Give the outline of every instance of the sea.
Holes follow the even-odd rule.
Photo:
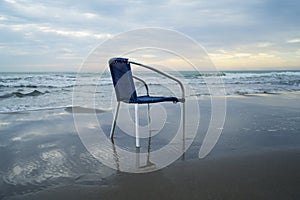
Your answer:
[[[62,108],[72,106],[78,106],[96,108],[103,108],[107,109],[112,107],[114,97],[114,93],[111,76],[107,70],[102,73],[49,72],[0,72],[0,112],[5,113],[32,110]],[[259,94],[273,94],[296,91],[300,91],[300,70],[288,70],[286,71],[233,71],[211,72],[185,71],[168,72],[173,76],[176,77],[184,83],[185,87],[189,88],[191,92],[187,93],[186,98],[208,96],[212,95],[210,91],[210,87],[223,88],[221,95],[230,96],[243,95],[243,96]],[[151,95],[172,95],[180,96],[180,88],[171,80],[149,72],[138,71],[137,76],[141,77],[148,83]],[[142,84],[136,83],[138,94],[145,93]]]

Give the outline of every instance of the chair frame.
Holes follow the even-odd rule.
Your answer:
[[[183,137],[183,141],[185,137],[185,91],[183,83],[178,79],[168,74],[153,67],[139,63],[131,61],[128,61],[129,66],[131,64],[139,66],[148,69],[164,76],[178,83],[181,89],[182,94],[181,98],[178,98],[178,102],[182,103],[182,107]],[[135,127],[136,143],[136,147],[139,148],[140,147],[139,126],[138,104],[139,103],[134,103],[135,105]],[[110,134],[110,137],[113,143],[115,143],[113,139],[119,111],[121,101],[117,101],[117,103],[113,118],[113,121]],[[149,97],[149,88],[146,82],[142,79],[133,75],[132,74],[132,78],[135,79],[143,84],[146,89],[146,92]],[[148,123],[150,123],[150,103],[146,103],[148,104]],[[183,150],[185,149],[184,145],[182,146]]]

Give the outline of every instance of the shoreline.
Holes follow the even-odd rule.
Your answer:
[[[20,114],[32,112],[46,111],[57,110],[66,109],[64,110],[70,113],[101,113],[111,111],[112,108],[96,108],[77,105],[66,105],[64,106],[47,107],[43,108],[36,108],[20,110],[10,111],[0,111],[0,115],[9,114]],[[284,99],[289,100],[298,98],[299,95],[300,97],[300,90],[298,91],[287,91],[283,92],[265,93],[261,93],[233,94],[222,96],[216,96],[218,95],[213,96],[213,97],[209,95],[198,96],[195,98],[199,101],[200,100],[208,100],[212,98],[216,98],[235,99],[240,99],[249,98],[262,97],[271,98],[277,96],[282,99]],[[192,96],[191,96],[186,98],[187,100],[191,98],[193,99],[196,97]]]

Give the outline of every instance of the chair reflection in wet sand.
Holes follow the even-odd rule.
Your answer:
[[[185,94],[184,87],[181,81],[174,77],[170,75],[155,68],[142,64],[136,62],[130,61],[126,58],[113,58],[109,60],[109,66],[116,95],[117,103],[113,119],[112,127],[111,128],[110,137],[113,143],[113,139],[121,102],[135,105],[135,127],[136,147],[139,148],[140,146],[139,123],[138,108],[138,104],[148,104],[148,124],[150,119],[150,113],[149,105],[153,103],[168,102],[178,103],[178,102],[182,103],[182,119],[183,125],[182,127],[184,136],[185,122]],[[149,92],[149,88],[145,81],[138,77],[134,76],[131,70],[131,64],[142,67],[155,72],[174,81],[179,84],[182,94],[180,98],[172,96],[150,96]],[[147,94],[142,96],[138,96],[136,90],[133,78],[140,82],[145,86]],[[151,137],[151,131],[150,133],[150,139]]]
[[[150,159],[151,153],[151,130],[149,129],[148,145],[147,150],[146,159],[146,163],[141,165],[141,162],[140,155],[141,157],[140,148],[136,148],[136,169],[140,169],[144,170],[155,169],[156,167],[156,166],[153,162],[152,163]],[[116,169],[119,173],[121,170],[121,169],[119,157],[115,144],[112,142],[113,158],[115,163]],[[144,160],[143,158],[142,160]]]

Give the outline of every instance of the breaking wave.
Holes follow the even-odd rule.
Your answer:
[[[34,91],[27,93],[17,92],[13,92],[5,94],[0,96],[0,99],[10,98],[12,97],[16,97],[20,98],[32,96],[39,96],[50,92],[47,91],[43,92],[37,91],[39,90],[34,90]]]

